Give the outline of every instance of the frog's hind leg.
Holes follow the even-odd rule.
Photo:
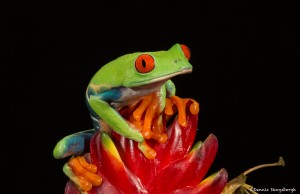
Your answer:
[[[86,193],[86,191],[90,191],[91,190],[93,186],[100,186],[102,183],[102,179],[97,173],[97,167],[93,164],[88,163],[84,157],[85,156],[77,156],[71,158],[68,163],[65,164],[63,168],[64,173],[66,174],[79,190],[84,191],[80,193]]]
[[[83,153],[84,153],[85,150],[89,148],[89,146],[90,140],[93,135],[95,132],[95,130],[93,129],[89,129],[91,130],[88,130],[72,134],[65,137],[58,142],[55,147],[53,151],[53,154],[54,158],[59,159],[66,158],[64,157],[75,155],[79,155]]]

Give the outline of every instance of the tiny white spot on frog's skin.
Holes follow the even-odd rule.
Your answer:
[[[126,73],[128,77],[133,77],[134,75],[134,71],[127,71]]]

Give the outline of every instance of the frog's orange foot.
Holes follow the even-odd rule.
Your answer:
[[[74,183],[81,189],[85,191],[89,191],[91,190],[93,186],[100,186],[102,183],[102,179],[97,173],[96,175],[97,169],[95,165],[87,163],[84,157],[82,156],[77,156],[72,158],[71,158],[67,164],[68,167],[69,165],[69,169],[66,170],[69,171],[73,171],[71,172],[65,172]]]
[[[178,122],[182,127],[186,127],[187,126],[186,115],[186,111],[188,111],[192,114],[195,115],[199,113],[199,103],[192,99],[188,98],[181,98],[177,96],[172,96],[171,98],[167,98],[166,101],[166,105],[164,113],[169,116],[173,115],[176,112],[178,112]],[[174,110],[175,108],[175,112]]]

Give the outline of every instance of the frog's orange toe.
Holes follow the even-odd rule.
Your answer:
[[[151,139],[152,138],[159,142],[160,143],[165,143],[168,139],[168,137],[167,133],[152,133],[151,135]]]
[[[83,177],[81,176],[76,177],[78,178],[80,188],[85,191],[89,191],[91,190],[93,185]]]
[[[92,186],[100,186],[102,183],[102,179],[97,173],[96,175],[97,169],[97,168],[95,165],[87,163],[84,157],[82,156],[78,156],[70,159],[70,160],[68,163],[74,173],[77,177],[79,182],[79,186],[85,191],[90,191],[92,188]]]

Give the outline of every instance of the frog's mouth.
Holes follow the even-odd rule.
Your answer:
[[[144,97],[156,92],[160,92],[162,85],[166,83],[169,79],[177,75],[184,74],[192,72],[192,69],[183,69],[185,70],[171,74],[166,75],[155,79],[151,79],[150,81],[145,81],[135,86],[135,84],[130,84],[133,86],[127,87],[121,87],[120,90],[122,94],[122,96],[118,99],[111,103],[111,105],[117,109],[121,108],[121,107],[129,105],[135,103],[141,99],[145,98]]]
[[[162,76],[159,77],[154,79],[147,79],[142,82],[135,82],[131,83],[131,88],[145,88],[143,87],[149,88],[156,85],[160,86],[168,80],[178,75],[190,73],[192,72],[192,68],[187,68],[189,69],[184,69],[180,71],[175,73],[169,74]]]
[[[185,69],[181,71],[171,74],[166,75],[158,78],[144,81],[137,84],[131,84],[132,86],[124,88],[122,91],[123,91],[123,95],[122,98],[118,99],[119,102],[123,102],[128,101],[128,102],[142,98],[154,92],[156,92],[160,91],[162,85],[166,83],[169,79],[176,76],[177,75],[191,73],[192,71],[192,69]]]

